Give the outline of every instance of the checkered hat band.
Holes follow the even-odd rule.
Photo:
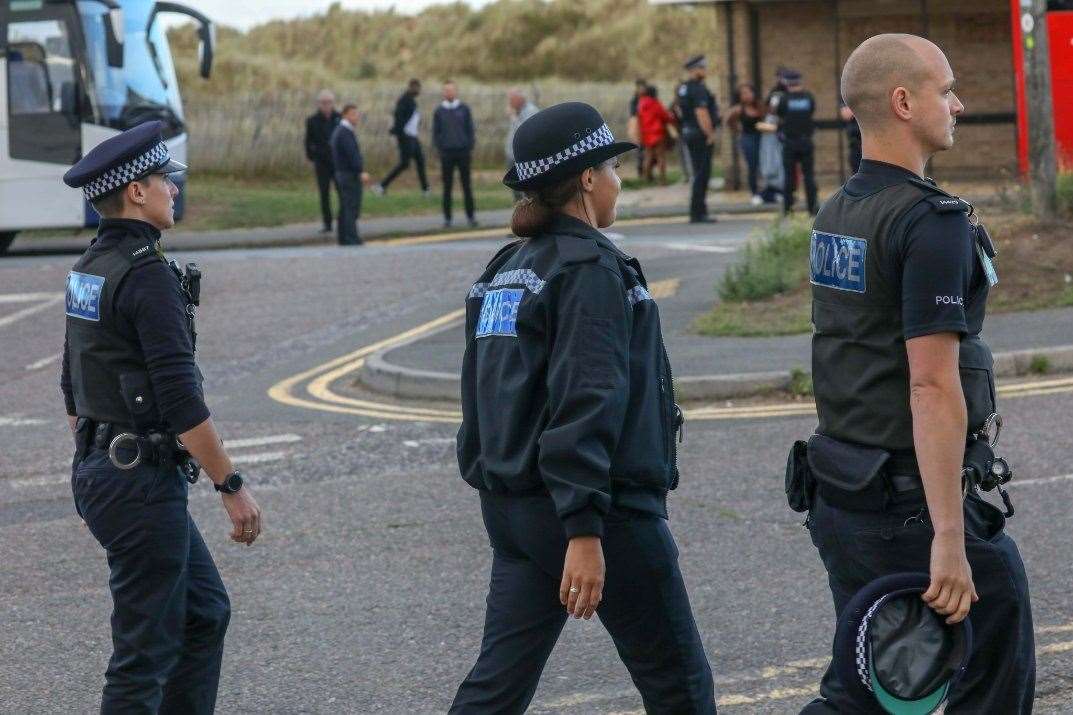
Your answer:
[[[875,613],[889,598],[885,595],[873,604],[862,619],[859,625],[855,645],[855,657],[857,672],[862,683],[869,692],[873,691],[868,664],[869,658],[868,628]]]
[[[166,144],[162,141],[146,152],[117,167],[110,169],[98,177],[83,186],[83,194],[87,200],[92,201],[105,195],[127,184],[144,175],[153,168],[163,165],[171,158]]]
[[[571,146],[551,156],[536,160],[521,162],[516,162],[515,167],[519,180],[526,180],[544,174],[563,162],[586,153],[594,149],[613,144],[616,140],[606,123],[601,127]]]

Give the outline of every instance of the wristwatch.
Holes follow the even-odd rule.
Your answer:
[[[226,494],[235,494],[242,488],[244,480],[239,471],[236,470],[225,477],[222,483],[218,484],[214,484],[214,489],[219,492]]]

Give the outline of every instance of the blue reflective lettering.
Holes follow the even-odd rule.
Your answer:
[[[100,321],[100,296],[104,283],[104,277],[74,272],[68,273],[66,292],[66,314],[72,317],[94,321]]]
[[[811,282],[817,285],[859,293],[866,293],[866,261],[868,242],[862,239],[812,231],[810,251],[810,264]]]
[[[525,289],[500,289],[487,292],[483,300],[476,330],[476,338],[492,336],[517,336],[516,323],[521,300]]]

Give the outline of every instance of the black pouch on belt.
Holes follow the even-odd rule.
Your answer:
[[[810,437],[807,449],[808,466],[820,494],[826,502],[839,508],[858,511],[878,511],[886,507],[890,496],[890,489],[886,479],[884,468],[891,456],[886,450],[848,443],[817,434]]]
[[[785,482],[785,493],[789,507],[796,512],[807,512],[811,507],[815,491],[815,482],[810,471],[807,458],[808,442],[798,440],[794,442],[787,459]]]

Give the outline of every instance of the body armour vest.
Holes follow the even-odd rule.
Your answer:
[[[140,344],[119,329],[114,308],[116,292],[129,271],[138,265],[163,260],[143,236],[132,235],[121,239],[107,250],[87,250],[68,274],[66,294],[66,325],[72,388],[77,415],[97,421],[134,426],[140,430],[162,423],[149,380]]]
[[[893,232],[906,212],[928,196],[948,197],[968,209],[967,204],[924,182],[905,181],[862,197],[851,196],[842,189],[825,203],[815,220],[811,240],[812,314],[812,368],[820,434],[851,443],[910,454],[914,447],[910,394],[910,378],[901,312],[901,283],[892,281],[880,268],[886,264],[892,247]],[[978,431],[996,409],[991,350],[980,338],[977,332],[961,336],[959,370],[968,410],[969,432]],[[987,291],[986,285],[968,299],[986,301]]]

